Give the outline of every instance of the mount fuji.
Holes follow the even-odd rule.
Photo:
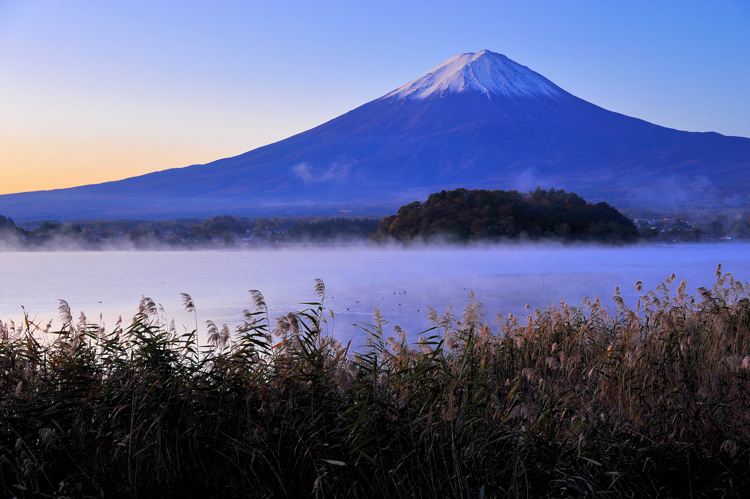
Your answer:
[[[205,164],[166,170],[113,182],[56,190],[0,195],[0,212],[21,221],[38,219],[129,218],[161,219],[191,216],[204,217],[222,213],[256,216],[347,215],[386,214],[405,203],[426,198],[429,193],[456,187],[529,190],[537,186],[571,190],[591,201],[606,201],[618,207],[684,208],[747,203],[750,180],[750,139],[669,129],[604,109],[570,94],[536,72],[499,54],[484,50],[455,56],[417,79],[324,124],[281,141],[239,155]]]

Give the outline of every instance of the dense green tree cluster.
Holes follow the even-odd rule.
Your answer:
[[[298,240],[316,242],[335,241],[360,239],[364,240],[379,227],[380,220],[376,219],[351,219],[340,218],[310,222],[302,221],[297,222],[288,230],[288,237],[293,240]]]
[[[525,238],[557,238],[567,240],[603,240],[624,241],[637,239],[637,231],[633,222],[606,203],[590,204],[576,194],[554,189],[546,190],[538,188],[531,193],[520,193],[516,191],[455,189],[430,195],[425,203],[415,202],[401,207],[396,214],[384,219],[371,239],[383,241],[392,238],[402,242],[439,236],[458,241],[527,237]]]

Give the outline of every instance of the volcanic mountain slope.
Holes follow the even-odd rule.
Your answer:
[[[18,220],[96,218],[169,218],[183,216],[207,216],[222,213],[264,216],[370,214],[391,212],[403,203],[425,198],[429,193],[457,187],[530,190],[537,186],[571,190],[593,201],[605,200],[618,207],[645,206],[660,208],[699,203],[745,201],[750,179],[750,138],[677,131],[609,111],[573,96],[542,76],[504,56],[486,51],[455,56],[426,74],[381,97],[313,129],[238,156],[200,165],[172,169],[114,182],[66,189],[0,196],[0,212]]]

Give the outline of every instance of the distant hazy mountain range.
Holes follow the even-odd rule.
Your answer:
[[[422,76],[389,93],[313,129],[237,156],[199,165],[167,170],[117,181],[65,189],[0,196],[0,213],[19,220],[105,218],[172,218],[184,216],[207,216],[224,213],[258,216],[388,214],[406,202],[425,199],[429,193],[456,187],[531,190],[538,186],[573,191],[592,201],[606,201],[618,207],[647,206],[662,208],[723,203],[729,205],[747,203],[750,180],[750,139],[674,130],[606,110],[570,94],[542,76],[500,54],[484,51],[455,56]]]

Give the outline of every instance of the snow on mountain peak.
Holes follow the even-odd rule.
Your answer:
[[[406,84],[387,94],[382,98],[424,99],[433,95],[443,95],[449,93],[458,93],[466,91],[477,91],[491,98],[492,95],[533,97],[538,96],[558,96],[564,91],[539,74],[515,62],[503,55],[485,50],[475,53],[466,53],[454,56],[422,76]]]

